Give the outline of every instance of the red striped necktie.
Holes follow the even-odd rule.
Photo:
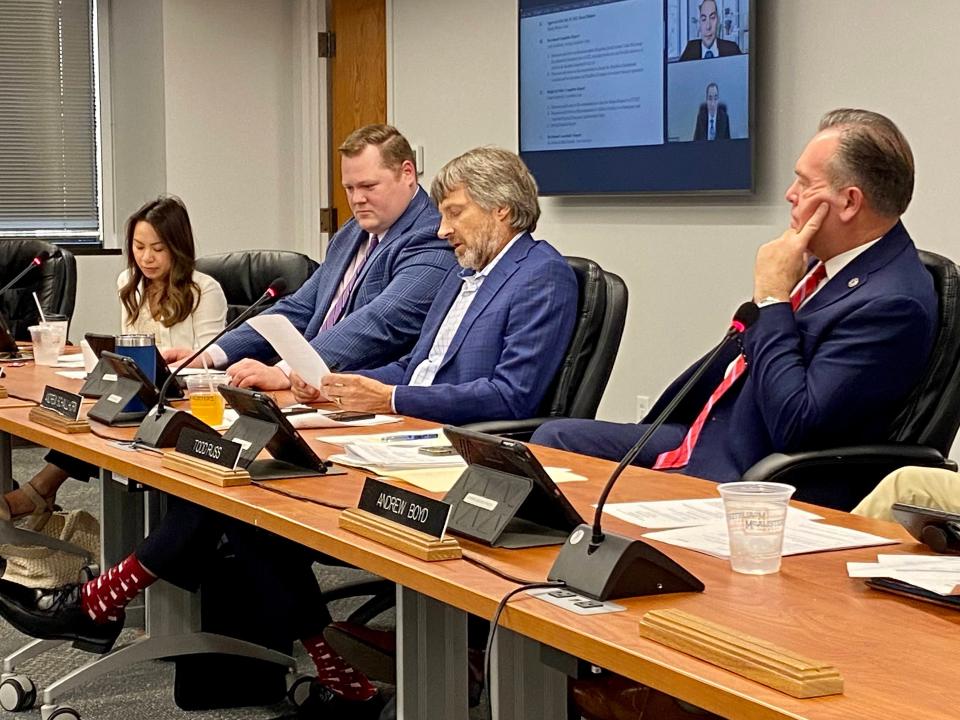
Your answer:
[[[745,356],[741,353],[736,358],[720,383],[710,396],[707,402],[692,424],[682,442],[676,449],[659,454],[653,468],[656,469],[674,469],[683,467],[687,464],[704,425],[713,407],[727,391],[745,373],[747,366]],[[826,278],[826,269],[821,261],[807,276],[801,285],[792,292],[789,299],[794,313],[810,295],[814,292],[821,281]]]

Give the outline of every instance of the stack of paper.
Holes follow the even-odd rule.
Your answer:
[[[890,578],[936,594],[947,596],[960,596],[960,557],[941,555],[902,555],[878,554],[877,563],[847,562],[848,577],[855,578]]]
[[[699,499],[608,504],[603,511],[626,521],[646,528],[661,529],[657,532],[647,533],[644,537],[722,558],[728,558],[730,554],[727,530],[721,498],[704,498]],[[817,521],[823,517],[789,506],[784,538],[783,556],[888,544],[895,544],[899,541]]]
[[[427,455],[419,452],[419,447],[403,447],[391,444],[357,442],[344,445],[345,453],[330,456],[331,461],[352,466],[369,468],[373,467],[390,470],[448,467],[465,467],[467,463],[458,455]]]

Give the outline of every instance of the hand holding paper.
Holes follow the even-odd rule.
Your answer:
[[[318,388],[322,377],[331,372],[324,361],[286,317],[278,314],[256,316],[247,321],[250,326],[268,341],[277,353],[305,382]]]

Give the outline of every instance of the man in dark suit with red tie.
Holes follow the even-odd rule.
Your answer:
[[[717,37],[719,22],[716,0],[702,0],[699,9],[699,23],[700,39],[689,40],[679,59],[681,61],[697,60],[740,55],[741,51],[736,42],[721,39]]]
[[[768,454],[883,441],[905,398],[926,370],[937,327],[938,304],[931,279],[900,219],[911,198],[914,184],[914,161],[907,141],[889,119],[869,111],[844,109],[828,113],[796,164],[796,178],[785,195],[792,208],[790,229],[757,251],[753,297],[760,308],[758,321],[743,334],[742,350],[732,342],[640,454],[637,464],[725,482],[739,480],[745,470]],[[562,419],[543,425],[533,437],[533,442],[613,459],[622,457],[644,432],[645,425]],[[648,415],[653,419],[689,377],[692,367],[671,384]]]

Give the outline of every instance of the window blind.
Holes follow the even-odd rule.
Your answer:
[[[0,236],[36,236],[63,242],[99,242],[96,106],[92,0],[0,0]]]

